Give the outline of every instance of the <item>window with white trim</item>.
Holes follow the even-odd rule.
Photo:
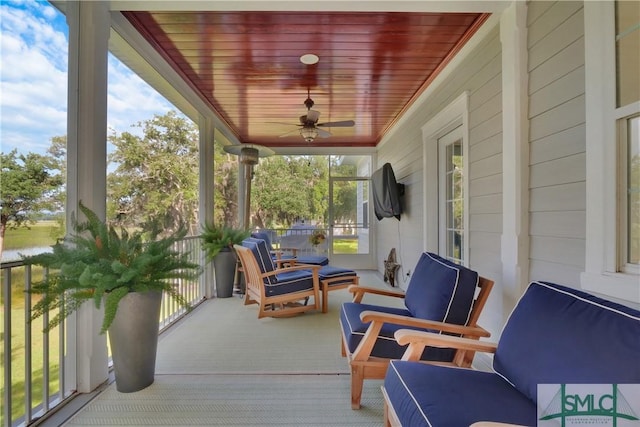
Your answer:
[[[440,254],[451,261],[464,265],[465,261],[464,249],[465,243],[464,214],[464,175],[463,171],[464,163],[461,126],[438,139],[439,151],[439,173],[440,199],[439,203],[440,209],[439,221],[440,225]]]
[[[640,3],[635,1],[617,1],[613,2],[584,2],[585,30],[585,74],[587,174],[585,271],[582,276],[581,285],[587,290],[640,304],[640,59]]]
[[[619,145],[619,169],[621,173],[619,177],[619,187],[622,193],[619,199],[620,224],[619,231],[620,236],[619,259],[621,271],[638,274],[640,262],[640,141],[640,115],[637,107],[631,112],[620,109],[640,100],[640,3],[635,1],[615,1],[616,88],[616,112],[621,111],[617,129]]]

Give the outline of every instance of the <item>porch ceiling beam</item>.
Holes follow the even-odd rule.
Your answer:
[[[273,1],[255,0],[204,1],[185,1],[175,2],[159,0],[151,1],[139,1],[117,0],[110,2],[111,11],[235,11],[309,11],[392,12],[451,12],[500,13],[511,3],[506,1],[481,0],[475,1],[442,1],[409,0],[399,1],[377,0],[325,0],[321,1],[297,0],[277,0]]]

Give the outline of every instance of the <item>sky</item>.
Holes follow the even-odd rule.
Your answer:
[[[16,148],[19,153],[35,152],[45,154],[52,137],[66,135],[68,32],[65,16],[47,2],[34,0],[16,1],[0,0],[0,151],[7,153]],[[108,81],[108,134],[127,132],[141,135],[141,130],[131,125],[153,118],[154,114],[164,114],[168,111],[177,109],[138,77],[115,57],[109,53]]]

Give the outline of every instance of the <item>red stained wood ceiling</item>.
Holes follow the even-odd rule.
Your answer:
[[[313,109],[320,112],[319,123],[354,119],[356,126],[343,128],[324,128],[333,134],[328,138],[316,138],[314,145],[337,147],[375,146],[399,117],[486,19],[488,15],[475,13],[446,13],[257,12],[122,12],[125,16],[220,116],[229,126],[242,142],[275,147],[307,145],[297,131],[300,116],[307,113],[304,104],[308,91],[315,104]],[[317,54],[321,60],[314,66],[300,63],[300,56],[307,53]]]

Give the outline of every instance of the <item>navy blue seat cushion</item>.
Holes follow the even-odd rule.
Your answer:
[[[275,275],[276,279],[273,283],[265,284],[265,293],[267,297],[305,291],[313,289],[313,273],[307,270],[299,270],[290,272],[280,273]]]
[[[325,266],[329,263],[328,257],[324,256],[316,255],[301,255],[296,258],[297,263],[302,264],[307,264]]]
[[[414,317],[425,319],[461,325],[466,324],[469,318],[479,278],[478,273],[463,266],[451,262],[435,254],[426,252],[421,255],[406,291],[405,305]]]
[[[538,425],[536,404],[514,389],[509,383],[499,376],[492,373],[468,369],[430,365],[417,362],[391,361],[384,382],[385,391],[403,426],[456,427],[468,426],[479,421],[490,421],[532,426]]]
[[[344,268],[326,265],[319,268],[319,277],[320,281],[328,279],[341,278],[342,276],[345,280],[337,280],[331,283],[329,287],[347,283],[353,283],[353,277],[356,276],[356,271]]]
[[[347,302],[342,304],[340,315],[340,319],[347,343],[347,346],[350,353],[354,352],[365,334],[370,322],[363,323],[360,318],[360,313],[367,310],[411,317],[411,313],[404,308],[388,307],[366,304]],[[400,329],[429,330],[417,328],[411,328],[395,324],[385,323],[380,332],[372,350],[371,355],[376,357],[396,359],[401,358],[407,346],[400,346],[394,338],[394,333]],[[425,349],[421,358],[424,360],[439,361],[452,361],[454,354],[454,350],[429,347]]]
[[[537,384],[586,383],[598,384],[625,383],[640,383],[640,311],[602,299],[578,290],[546,282],[531,282],[510,316],[501,335],[493,364],[495,370],[529,398],[536,400]]]

